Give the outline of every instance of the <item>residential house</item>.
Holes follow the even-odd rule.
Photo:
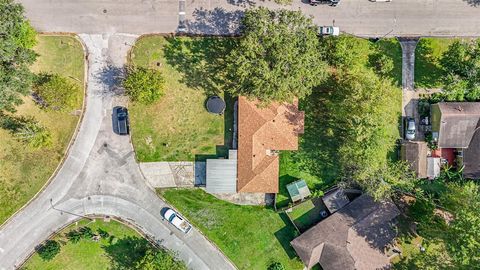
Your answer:
[[[463,174],[465,178],[480,179],[480,102],[444,102],[431,105],[431,113],[432,133],[433,139],[437,142],[439,150],[437,155],[448,160],[449,163],[455,163],[460,168],[464,166]]]
[[[238,156],[237,179],[237,192],[260,193],[278,193],[279,189],[279,150],[298,150],[298,136],[304,132],[304,112],[298,110],[298,100],[291,104],[285,103],[272,103],[267,106],[263,106],[257,101],[253,100],[249,100],[245,97],[239,97],[238,104]]]
[[[304,125],[304,112],[298,110],[298,101],[291,103],[272,103],[267,106],[260,105],[258,101],[249,99],[241,96],[238,100],[238,112],[235,118],[239,124],[235,128],[238,132],[238,149],[229,151],[229,159],[206,159],[206,191],[212,193],[273,193],[279,193],[279,150],[298,150],[298,136],[303,133]]]
[[[387,269],[390,265],[390,261],[385,252],[387,246],[389,246],[396,235],[392,222],[400,213],[395,204],[391,201],[376,202],[368,195],[364,194],[351,202],[293,240],[291,244],[305,265],[309,269],[319,263],[324,270],[358,270]]]

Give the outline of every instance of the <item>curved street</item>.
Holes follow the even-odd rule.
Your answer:
[[[128,136],[120,136],[113,133],[111,113],[113,106],[126,104],[116,83],[121,76],[127,53],[137,36],[121,34],[109,35],[87,35],[83,34],[79,36],[87,48],[89,65],[86,110],[77,136],[62,167],[48,186],[29,204],[3,226],[0,231],[0,269],[13,269],[21,265],[34,249],[38,245],[56,231],[85,215],[106,215],[119,217],[133,224],[144,233],[165,247],[178,253],[179,257],[192,269],[235,269],[228,259],[198,231],[194,229],[186,235],[169,225],[161,216],[160,211],[168,205],[155,194],[147,185],[135,160],[133,149]]]

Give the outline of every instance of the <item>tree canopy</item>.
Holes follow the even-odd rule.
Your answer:
[[[29,65],[35,61],[36,55],[32,48],[35,44],[35,32],[23,15],[24,11],[21,5],[10,0],[0,0],[0,111],[15,111],[15,106],[22,104],[21,96],[27,94],[33,80],[33,75],[29,69]]]
[[[129,67],[126,78],[123,83],[126,90],[127,95],[134,101],[146,104],[150,104],[158,100],[163,94],[163,89],[165,81],[162,74],[159,70],[141,67]]]
[[[327,66],[321,59],[318,39],[314,25],[311,19],[304,16],[300,11],[281,10],[271,10],[261,7],[247,10],[242,21],[242,34],[236,47],[232,50],[227,58],[227,79],[229,83],[227,90],[234,95],[241,95],[258,99],[264,103],[268,103],[272,101],[292,101],[295,97],[302,98],[310,94],[313,87],[318,85],[325,78]]]
[[[444,87],[441,93],[434,94],[432,97],[432,102],[445,101],[476,101],[480,100],[480,41],[465,41],[455,40],[443,54],[440,59],[440,63],[445,73],[445,75],[442,80]]]

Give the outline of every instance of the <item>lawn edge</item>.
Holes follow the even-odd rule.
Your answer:
[[[84,58],[84,69],[83,98],[81,110],[81,114],[78,120],[73,133],[67,146],[60,161],[50,177],[42,186],[35,195],[28,200],[22,207],[18,209],[8,218],[0,225],[0,230],[4,228],[8,222],[26,207],[44,191],[47,186],[48,186],[58,173],[60,169],[63,165],[69,153],[70,153],[71,147],[75,141],[81,124],[82,123],[86,106],[87,92],[86,90],[88,85],[87,79],[88,75],[88,52],[85,45],[78,35],[74,33],[56,33],[58,32],[51,33],[43,32],[39,32],[38,35],[49,36],[70,36],[76,39],[81,45],[83,50]]]

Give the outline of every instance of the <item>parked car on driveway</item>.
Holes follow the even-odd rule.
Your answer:
[[[187,233],[191,230],[191,226],[186,220],[173,210],[169,208],[167,208],[167,209],[163,215],[166,220],[167,220],[173,225],[181,231],[185,233]]]
[[[320,26],[319,29],[318,34],[322,36],[327,35],[338,36],[340,32],[339,29],[339,27],[329,26]]]
[[[118,106],[113,108],[112,119],[112,123],[113,129],[116,134],[123,135],[128,135],[129,133],[128,111],[126,107],[124,107]]]
[[[416,131],[416,126],[414,118],[409,117],[406,119],[405,132],[405,138],[408,140],[413,140],[415,139]]]

